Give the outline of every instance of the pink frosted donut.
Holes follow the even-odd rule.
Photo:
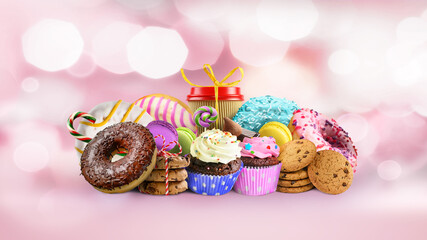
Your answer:
[[[351,139],[346,131],[333,119],[328,119],[326,116],[311,109],[304,108],[295,111],[291,120],[288,126],[293,136],[293,139],[305,139],[309,140],[315,144],[317,148],[317,151],[324,150],[333,150],[339,152],[347,158],[354,170],[357,165],[357,151]]]

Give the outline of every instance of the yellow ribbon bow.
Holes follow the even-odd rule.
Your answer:
[[[198,87],[214,87],[215,95],[215,108],[218,112],[218,116],[219,114],[218,99],[218,87],[230,87],[235,86],[243,79],[244,73],[242,68],[241,67],[237,67],[235,68],[231,71],[220,81],[217,80],[210,65],[208,64],[204,64],[203,68],[206,73],[212,81],[215,84],[211,86],[206,86],[198,85],[193,83],[188,79],[184,73],[184,69],[181,69],[181,73],[185,81],[191,85],[191,86]],[[236,70],[239,70],[241,73],[241,79],[230,83],[225,83],[226,80],[232,75],[233,75]],[[216,127],[218,127],[217,122],[216,120],[215,123]]]

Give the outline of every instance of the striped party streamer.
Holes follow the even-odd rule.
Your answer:
[[[153,138],[157,139],[158,137],[162,138],[162,147],[158,153],[158,155],[163,156],[165,159],[165,184],[166,188],[165,195],[169,195],[169,182],[168,177],[169,169],[168,158],[172,157],[173,156],[180,156],[178,155],[182,153],[182,148],[178,141],[173,141],[169,143],[166,146],[166,141],[163,135],[157,135]],[[171,153],[165,150],[172,145],[171,144],[175,144],[178,145],[179,149],[179,152],[177,153]]]

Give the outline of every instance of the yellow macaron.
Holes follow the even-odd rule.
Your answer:
[[[292,135],[290,131],[287,126],[279,122],[272,121],[274,122],[269,122],[262,126],[260,130],[259,131],[261,137],[271,137],[275,138],[276,142],[277,145],[280,146],[292,140]]]

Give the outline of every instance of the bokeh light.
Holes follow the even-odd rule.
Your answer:
[[[29,78],[26,78],[22,81],[21,86],[22,90],[29,93],[37,91],[39,87],[39,83],[38,79],[31,77],[27,77]]]
[[[344,130],[348,132],[354,142],[357,143],[365,139],[368,133],[369,129],[369,125],[365,118],[358,114],[352,113],[348,113],[338,117],[336,120],[344,129]]]
[[[397,39],[398,41],[407,42],[411,42],[416,44],[420,44],[426,41],[427,41],[427,20],[419,17],[408,17],[410,18],[403,19],[397,26],[396,31]]]
[[[73,76],[77,77],[78,78],[83,78],[91,75],[96,69],[96,65],[93,58],[90,54],[86,53],[83,53],[76,64],[75,64],[71,67],[67,69],[67,72]]]
[[[134,10],[146,10],[152,8],[153,8],[161,4],[164,0],[116,0],[116,1],[124,6]]]
[[[257,11],[258,24],[261,30],[271,37],[284,41],[290,41],[299,39],[308,36],[315,26],[318,19],[319,14],[314,4],[309,0],[294,1],[290,0],[279,1],[275,0],[264,0],[259,5]]]
[[[189,18],[196,21],[204,21],[220,17],[227,11],[229,1],[223,0],[209,1],[211,0],[200,0],[196,1],[188,0],[174,0],[175,5],[179,12]]]
[[[381,179],[389,181],[395,180],[401,176],[402,170],[402,169],[399,163],[393,160],[386,160],[388,161],[384,161],[378,165],[377,169],[378,175],[379,175]]]
[[[81,90],[76,86],[66,81],[61,81],[58,79],[52,79],[36,77],[32,78],[38,79],[39,85],[38,90],[29,94],[22,95],[12,108],[8,118],[14,121],[25,121],[33,119],[37,119],[44,120],[51,123],[63,125],[71,112],[78,110],[85,99]]]
[[[360,62],[358,56],[352,51],[345,49],[341,50],[338,50],[332,53],[329,58],[328,63],[329,67],[331,71],[337,74],[344,75],[350,74],[357,70],[359,66]]]
[[[48,151],[45,146],[39,143],[35,142],[26,142],[18,146],[14,151],[14,162],[18,168],[24,171],[31,172],[35,172],[40,170],[44,168],[48,163],[49,159],[49,155]]]
[[[180,35],[176,31],[159,27],[147,27],[131,39],[127,46],[127,52],[129,63],[134,70],[147,77],[155,79],[166,77],[178,72],[183,66],[188,54],[188,49]]]
[[[22,38],[22,45],[25,58],[29,63],[45,71],[57,71],[65,69],[73,65],[79,58],[83,51],[84,43],[76,27],[71,23],[59,20],[51,19],[46,19],[37,23],[25,32]]]
[[[214,25],[209,23],[199,24],[195,23],[183,22],[173,26],[179,32],[188,48],[188,56],[183,66],[183,68],[190,70],[196,70],[202,68],[203,64],[208,63],[212,65],[215,64],[223,50],[224,46],[224,41],[222,37]],[[198,34],[193,34],[196,32]]]
[[[259,69],[251,69],[245,72],[245,80],[246,86],[257,86],[256,88],[250,87],[244,87],[243,90],[245,93],[245,98],[249,99],[251,97],[269,95],[285,97],[294,101],[300,106],[311,107],[317,102],[319,101],[319,78],[308,68],[303,64],[286,58],[282,61]],[[334,107],[330,104],[327,104],[324,109],[328,107]],[[277,85],[279,81],[281,85]]]
[[[286,53],[290,43],[277,40],[270,37],[266,35],[257,28],[253,27],[249,28],[247,27],[233,30],[229,32],[229,39],[230,49],[234,57],[247,64],[258,67],[269,65],[276,63],[282,60]]]
[[[108,71],[118,74],[125,74],[133,71],[127,59],[127,52],[126,48],[127,44],[137,33],[143,29],[142,26],[125,22],[116,21],[110,24],[99,31],[95,36],[92,41],[92,51],[96,64]]]

